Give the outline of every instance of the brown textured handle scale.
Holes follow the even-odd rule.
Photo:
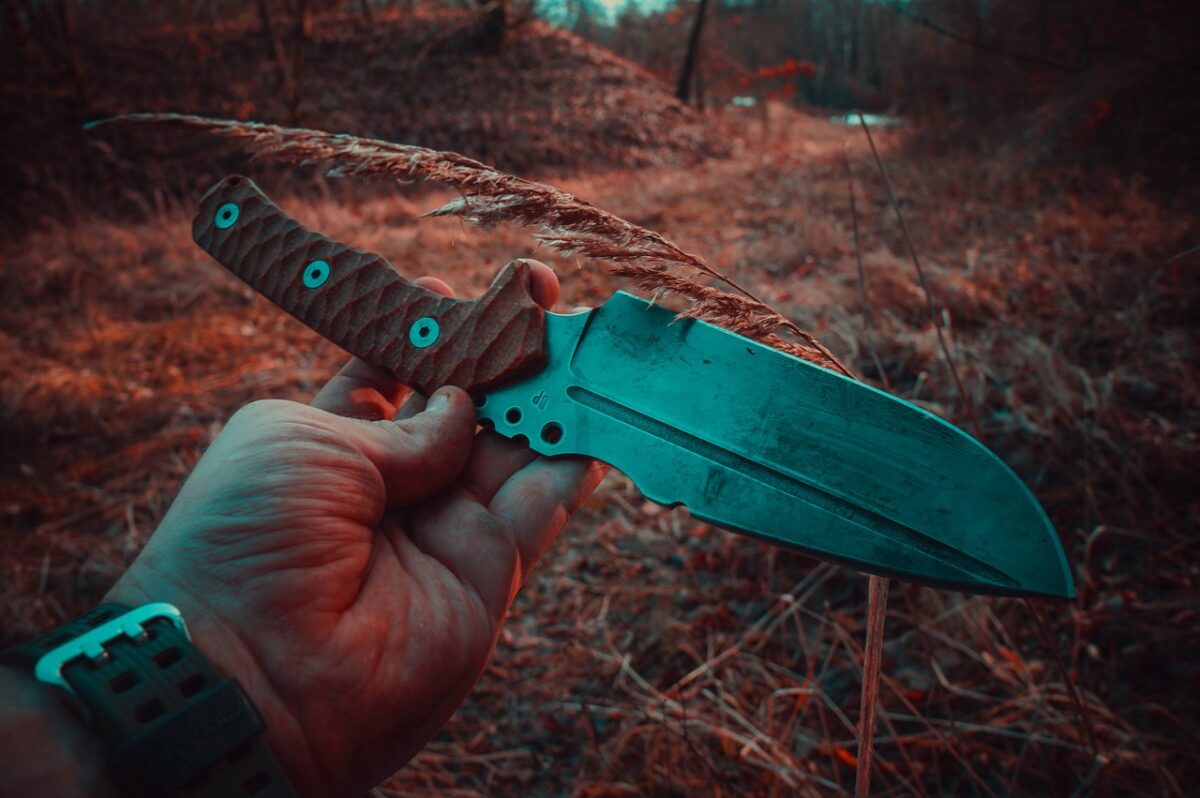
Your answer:
[[[326,338],[368,362],[389,370],[398,380],[428,395],[443,385],[454,385],[472,392],[483,392],[536,372],[546,364],[545,317],[530,293],[530,266],[517,260],[503,269],[485,295],[468,300],[445,297],[404,280],[384,258],[323,237],[285,214],[248,178],[230,175],[213,187],[202,200],[193,225],[193,239],[215,259],[263,295]]]

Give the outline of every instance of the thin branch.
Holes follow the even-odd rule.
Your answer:
[[[964,386],[955,363],[950,353],[940,315],[936,311],[931,290],[920,262],[909,228],[901,210],[894,189],[885,169],[868,126],[862,113],[855,110],[869,143],[875,161],[902,229],[906,244],[918,276],[924,295],[927,311],[935,328],[939,344],[977,438],[983,440],[984,436],[976,414],[974,404]]]
[[[1200,246],[1196,246],[1183,251],[1172,256],[1167,260],[1168,264],[1173,264],[1193,256],[1200,254]]]
[[[843,138],[843,162],[845,167],[852,221],[861,311],[863,316],[863,334],[864,342],[885,388],[890,390],[890,381],[882,366],[871,335],[873,324],[873,309],[867,298],[865,269],[863,261],[855,193],[848,150],[848,138]]]
[[[1091,714],[1079,693],[1078,688],[1067,669],[1058,646],[1055,642],[1037,604],[1032,599],[1023,599],[1034,620],[1037,630],[1052,657],[1067,688],[1073,704],[1079,713],[1080,720],[1084,727],[1088,742],[1090,753],[1095,761],[1100,754]]]
[[[1040,58],[1006,51],[987,44],[981,41],[945,27],[925,16],[911,11],[903,7],[898,3],[890,3],[886,6],[902,18],[926,28],[944,37],[1001,58],[1058,71],[1071,72],[1077,71],[1076,67],[1069,65]]]

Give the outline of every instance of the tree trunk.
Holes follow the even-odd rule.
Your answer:
[[[270,0],[258,0],[258,7],[263,29],[278,69],[280,86],[290,119],[293,124],[298,123],[300,98],[296,77],[295,62],[289,54],[288,49],[274,15]]]
[[[507,0],[477,0],[477,7],[483,14],[476,41],[477,47],[483,52],[494,54],[500,52],[503,46],[507,31]]]
[[[86,80],[82,59],[78,46],[76,34],[74,7],[69,0],[47,0],[40,19],[31,20],[33,25],[40,25],[42,32],[38,38],[40,44],[52,63],[58,60],[67,71],[81,105],[85,108],[91,108],[90,93]],[[33,8],[29,10],[32,17]]]
[[[1049,44],[1049,5],[1048,0],[1039,0],[1038,12],[1039,28],[1039,57],[1043,60],[1048,60]]]
[[[700,41],[709,0],[701,0],[690,34],[684,61],[681,68],[676,92],[676,96],[684,103],[689,102],[691,91],[692,77],[699,54]]]
[[[3,9],[4,40],[4,46],[12,55],[14,62],[18,67],[19,74],[23,76],[23,70],[27,57],[27,41],[26,32],[21,20],[20,12],[14,0],[1,0],[0,5]]]
[[[307,0],[296,0],[296,29],[298,37],[306,41],[312,41],[314,36],[314,18],[311,3]]]
[[[856,0],[852,3],[849,37],[849,55],[848,72],[856,82],[861,76],[860,60],[861,44],[861,20],[863,12],[862,5],[862,0]]]

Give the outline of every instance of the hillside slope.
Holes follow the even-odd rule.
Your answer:
[[[720,149],[701,116],[675,99],[651,74],[602,48],[534,19],[515,26],[503,51],[491,56],[462,42],[464,16],[456,11],[419,9],[366,23],[359,17],[323,17],[294,53],[299,108],[289,108],[271,45],[255,20],[249,18],[211,25],[170,26],[113,39],[95,38],[81,44],[87,100],[82,102],[67,75],[28,53],[23,62],[9,53],[0,66],[4,98],[0,118],[0,227],[68,214],[82,208],[128,213],[201,192],[220,174],[245,168],[242,155],[199,138],[171,139],[153,131],[82,130],[86,121],[124,112],[173,111],[299,125],[457,151],[521,174],[671,163],[691,163]]]

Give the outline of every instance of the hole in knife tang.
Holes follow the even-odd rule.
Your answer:
[[[557,444],[563,438],[563,429],[561,425],[556,422],[549,422],[542,427],[540,435],[543,441],[549,444]]]
[[[505,414],[505,420],[510,424],[519,424],[522,418],[522,413],[520,409],[516,407],[510,407]]]

